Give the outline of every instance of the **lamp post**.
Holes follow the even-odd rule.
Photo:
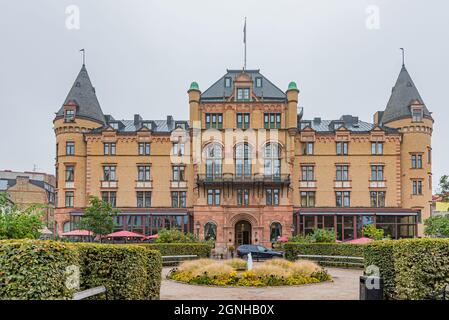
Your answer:
[[[295,229],[295,225],[292,223],[290,227],[292,237],[294,235]]]

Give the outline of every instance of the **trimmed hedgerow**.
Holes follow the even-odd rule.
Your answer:
[[[156,243],[152,244],[141,244],[150,249],[159,251],[162,256],[187,255],[196,255],[200,258],[206,258],[210,257],[211,252],[212,248],[212,245],[208,243]]]
[[[76,268],[79,264],[78,253],[67,244],[53,241],[19,240],[11,240],[7,241],[0,241],[0,300],[10,299],[25,300],[58,299],[71,299],[76,289],[76,278],[74,283],[70,282],[73,278]]]
[[[383,241],[370,244],[366,247],[365,256],[366,266],[373,265],[379,267],[380,275],[384,278],[385,288],[384,292],[387,299],[430,299],[434,295],[442,291],[449,282],[449,239],[432,239],[408,239],[392,241]]]
[[[365,245],[357,244],[330,243],[309,243],[311,244],[297,243],[289,242],[284,244],[283,247],[285,251],[285,255],[287,259],[292,260],[298,259],[297,255],[301,254],[306,255],[318,255],[341,256],[348,256],[363,257],[363,249]]]
[[[162,262],[160,252],[143,247],[128,245],[111,245],[80,243],[66,243],[51,241],[21,240],[11,240],[7,241],[0,241],[0,299],[34,299],[38,300],[57,299],[72,299],[74,292],[102,285],[107,287],[107,299],[134,299],[142,300],[159,298],[160,290]],[[94,299],[105,298],[105,295],[93,297]]]
[[[81,287],[85,289],[103,285],[107,288],[107,298],[113,300],[152,300],[159,299],[162,263],[160,253],[154,250],[150,250],[144,247],[129,245],[88,244],[84,243],[74,245],[80,254],[81,270]]]

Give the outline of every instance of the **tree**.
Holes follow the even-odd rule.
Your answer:
[[[376,240],[381,240],[385,238],[384,234],[384,230],[381,228],[376,228],[375,225],[371,224],[367,225],[366,224],[363,228],[363,235],[368,238],[370,238]]]
[[[85,209],[85,213],[80,222],[80,228],[86,230],[91,231],[94,236],[99,235],[104,235],[108,234],[112,232],[114,227],[113,217],[119,212],[115,209],[107,202],[103,201],[97,197],[91,196],[89,199],[89,206]]]
[[[449,177],[448,175],[444,175],[440,178],[439,185],[439,191],[438,195],[441,197],[443,202],[449,202]]]
[[[156,243],[192,243],[199,242],[199,240],[196,236],[191,233],[188,233],[184,234],[183,232],[174,229],[170,230],[165,229],[161,229],[158,233],[158,238],[156,239]]]
[[[41,235],[41,231],[44,227],[44,223],[42,219],[44,214],[43,210],[43,206],[34,205],[24,209],[20,208],[11,202],[5,193],[0,193],[0,239],[37,239]]]
[[[434,237],[449,237],[449,216],[433,216],[428,218],[424,221],[424,223],[425,227],[424,232],[427,236]]]

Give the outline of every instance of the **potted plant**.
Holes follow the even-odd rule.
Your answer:
[[[235,247],[233,246],[229,246],[229,248],[228,249],[231,254],[231,258],[234,258]]]

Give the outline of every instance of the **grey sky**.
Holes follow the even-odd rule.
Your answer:
[[[225,1],[173,0],[71,0],[0,0],[0,169],[32,170],[35,163],[40,171],[54,172],[55,141],[52,126],[53,115],[61,106],[82,64],[79,49],[85,48],[87,52],[86,64],[104,113],[111,114],[117,119],[131,119],[135,112],[149,119],[164,119],[168,113],[179,119],[188,119],[187,89],[191,81],[197,81],[203,91],[225,73],[226,68],[241,68],[243,63],[243,17],[248,16],[248,68],[260,68],[264,75],[285,91],[290,80],[297,81],[300,91],[300,105],[304,107],[306,119],[318,116],[327,119],[336,118],[343,114],[353,114],[370,122],[375,111],[384,109],[401,67],[400,47],[406,47],[406,65],[426,104],[435,118],[433,142],[435,186],[440,175],[448,173],[449,151],[449,113],[447,105],[449,62],[447,57],[449,50],[449,3],[444,0],[424,1],[396,0],[295,1],[229,0]],[[75,4],[80,8],[80,30],[67,30],[65,7]],[[371,4],[379,8],[380,29],[366,28],[367,8]]]

